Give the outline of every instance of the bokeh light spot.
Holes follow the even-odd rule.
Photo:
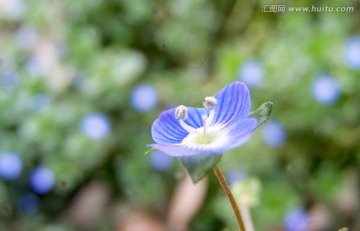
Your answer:
[[[33,191],[38,194],[44,194],[50,191],[53,187],[55,183],[55,178],[52,171],[48,168],[44,166],[38,166],[31,172],[30,179],[30,185]]]
[[[156,89],[152,86],[148,84],[141,84],[136,86],[133,90],[131,94],[131,105],[138,111],[142,112],[146,112],[150,110],[156,106],[158,99],[158,97]]]
[[[14,152],[6,151],[8,152],[2,152],[0,155],[0,177],[4,179],[11,180],[16,179],[19,175],[21,173],[22,167],[22,161],[18,154]]]
[[[105,138],[109,135],[111,128],[110,122],[109,121],[106,115],[99,113],[95,113],[87,115],[82,119],[80,127],[84,135],[90,139],[95,140],[100,140]]]

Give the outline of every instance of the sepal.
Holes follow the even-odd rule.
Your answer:
[[[222,154],[200,154],[192,156],[179,158],[180,162],[184,167],[187,171],[191,177],[193,183],[196,183],[205,177],[215,166],[221,160]]]
[[[252,118],[256,118],[258,121],[257,127],[255,129],[257,128],[268,120],[271,114],[273,103],[269,101],[262,104],[257,110],[253,111],[248,114],[248,117]]]

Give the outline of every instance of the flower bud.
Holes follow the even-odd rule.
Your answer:
[[[214,97],[212,97],[208,96],[207,98],[206,96],[203,102],[203,104],[204,108],[212,110],[215,109],[217,103],[217,99]]]
[[[181,105],[177,107],[175,111],[175,115],[176,119],[183,120],[187,119],[188,115],[188,110],[186,106],[182,105]]]

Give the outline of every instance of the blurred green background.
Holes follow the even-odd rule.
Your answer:
[[[243,146],[225,154],[220,165],[231,184],[253,181],[256,186],[245,186],[241,193],[252,197],[251,212],[256,230],[337,230],[342,227],[359,231],[360,223],[359,207],[360,161],[360,3],[356,1],[294,1],[268,0],[244,2],[232,0],[217,1],[201,0],[132,0],[84,0],[72,1],[0,0],[0,230],[22,231],[27,230],[71,231],[76,230],[165,230],[172,222],[169,218],[185,173],[176,160],[155,152],[148,156],[143,154],[152,141],[150,131],[152,123],[161,111],[182,104],[201,108],[203,98],[216,92],[233,81],[243,81],[250,87],[253,110],[270,99],[274,104],[271,120],[255,132],[253,138]],[[170,230],[214,231],[236,229],[235,219],[214,175],[210,174],[198,201],[200,205],[190,217],[184,229],[174,227]],[[279,5],[317,7],[350,7],[350,12],[288,12],[276,12]],[[192,193],[182,196],[191,199]],[[175,220],[181,216],[174,212]],[[181,210],[186,214],[188,207]]]

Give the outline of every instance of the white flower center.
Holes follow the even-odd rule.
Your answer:
[[[224,132],[221,131],[221,127],[218,125],[214,126],[211,126],[207,128],[207,132],[205,133],[201,133],[204,131],[204,127],[201,127],[195,130],[199,131],[196,133],[190,133],[182,140],[182,144],[184,144],[189,147],[205,147],[218,146],[226,142],[228,135]]]
[[[220,146],[225,143],[228,139],[228,134],[221,130],[221,125],[211,125],[214,119],[215,113],[215,107],[217,102],[214,97],[206,97],[204,101],[204,107],[211,110],[208,116],[206,112],[202,116],[202,122],[203,126],[199,128],[194,128],[185,123],[184,120],[185,117],[181,118],[178,114],[181,109],[187,116],[187,108],[182,105],[178,107],[175,113],[180,122],[180,124],[189,134],[182,140],[182,144],[183,144],[189,147],[199,148],[204,147],[213,147]]]

